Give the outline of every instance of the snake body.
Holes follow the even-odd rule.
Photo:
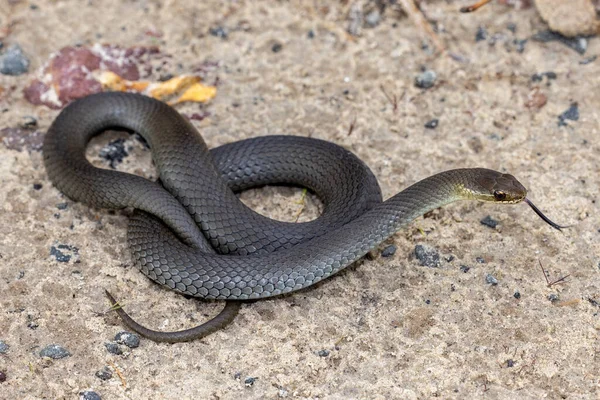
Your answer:
[[[425,178],[382,203],[378,183],[366,165],[349,151],[327,141],[293,136],[267,136],[235,142],[210,151],[194,127],[172,108],[163,103],[140,95],[117,93],[104,93],[86,97],[71,104],[62,111],[48,131],[44,143],[44,161],[49,176],[55,186],[71,198],[95,207],[108,208],[134,207],[137,211],[130,220],[128,238],[133,257],[142,272],[159,284],[184,294],[209,299],[242,300],[268,297],[305,288],[339,271],[357,260],[412,220],[430,210],[460,199],[474,199],[514,203],[525,199],[526,189],[513,176],[482,168],[450,170]],[[161,182],[154,182],[130,174],[93,167],[85,158],[85,149],[90,138],[110,128],[122,128],[139,133],[149,143]],[[280,183],[304,186],[314,191],[324,203],[323,215],[314,221],[298,224],[279,222],[259,215],[241,203],[234,193],[255,186]]]

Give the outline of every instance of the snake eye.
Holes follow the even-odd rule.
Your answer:
[[[499,201],[502,201],[506,199],[506,193],[502,191],[494,191],[493,196],[494,194],[495,199]]]

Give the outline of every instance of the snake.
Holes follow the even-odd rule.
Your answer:
[[[203,337],[229,324],[238,312],[243,301],[267,298],[304,289],[335,274],[355,262],[416,218],[434,209],[459,200],[476,200],[500,204],[513,204],[525,201],[539,216],[556,229],[564,228],[551,221],[528,199],[525,187],[512,175],[484,168],[465,168],[443,171],[417,182],[384,201],[376,177],[366,164],[350,151],[331,142],[302,136],[276,135],[249,138],[210,149],[194,126],[167,103],[136,93],[104,92],[78,99],[63,109],[52,123],[44,138],[43,157],[48,177],[56,188],[73,200],[95,208],[114,209],[134,208],[128,224],[127,241],[134,262],[141,272],[162,287],[193,297],[226,301],[223,311],[213,319],[195,328],[177,332],[159,332],[143,327],[128,316],[107,290],[106,295],[127,326],[153,340],[167,342],[186,341]],[[109,129],[117,129],[139,134],[149,146],[158,175],[156,182],[137,175],[93,166],[84,153],[91,138]],[[309,222],[295,223],[273,220],[254,211],[241,202],[238,192],[266,185],[289,185],[303,187],[315,193],[324,205],[320,217]]]

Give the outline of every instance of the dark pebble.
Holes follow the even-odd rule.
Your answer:
[[[515,364],[514,360],[510,359],[509,359],[505,361],[507,362],[506,363],[507,367],[512,368]]]
[[[115,341],[120,344],[123,344],[130,348],[135,348],[139,347],[140,341],[140,337],[136,334],[125,331],[124,331],[117,333],[115,336]]]
[[[492,275],[491,274],[487,274],[485,279],[486,283],[492,285],[492,286],[496,286],[498,284],[498,280]]]
[[[309,39],[313,39],[315,36],[315,32],[313,30],[309,30],[307,34],[307,36]]]
[[[125,139],[120,138],[111,142],[100,150],[99,156],[104,159],[108,161],[111,168],[115,169],[116,164],[121,163],[124,158],[128,156],[128,152],[125,148]]]
[[[271,52],[277,53],[281,51],[283,47],[284,46],[280,43],[277,43],[273,44],[271,50],[273,51]]]
[[[481,220],[480,219],[480,223],[484,225],[494,229],[498,225],[498,221],[495,220],[490,216],[489,215],[487,216]]]
[[[521,295],[519,291],[516,291],[513,295],[514,298],[516,299],[520,299],[521,297]]]
[[[319,351],[318,352],[318,356],[323,357],[328,357],[330,353],[328,350],[321,350]]]
[[[252,387],[256,380],[258,380],[258,377],[247,377],[244,382],[247,387]]]
[[[213,36],[225,39],[228,37],[228,31],[224,27],[218,26],[217,27],[213,27],[209,29],[209,33]]]
[[[109,368],[105,366],[103,369],[99,370],[95,373],[95,376],[104,381],[108,380],[112,378],[112,373]]]
[[[434,268],[439,267],[440,263],[440,257],[438,252],[433,248],[422,245],[416,245],[414,251],[415,256],[419,261],[421,266],[426,266]]]
[[[439,120],[437,119],[433,119],[425,123],[424,127],[430,129],[434,129],[438,126],[439,122]]]
[[[29,65],[29,61],[23,52],[20,46],[16,44],[12,44],[0,57],[0,74],[15,76],[23,74],[27,72]]]
[[[485,28],[486,27],[479,26],[476,33],[475,37],[475,41],[477,42],[486,40],[487,36],[487,32]]]
[[[70,261],[73,256],[78,256],[78,248],[70,245],[60,244],[56,246],[51,246],[50,251],[50,255],[55,257],[56,261],[65,263]]]
[[[391,246],[387,246],[381,253],[381,256],[384,257],[390,257],[394,255],[397,249],[398,248],[394,245],[389,245]]]
[[[455,258],[455,256],[451,255],[446,257],[445,256],[445,261],[448,262],[452,262]]]
[[[557,75],[556,73],[552,71],[547,71],[549,72],[537,73],[532,75],[531,80],[534,82],[541,82],[545,76],[549,80],[553,80],[557,79]]]
[[[559,301],[560,298],[558,294],[556,294],[552,293],[547,296],[548,300],[549,300],[554,303],[555,302]]]
[[[82,400],[101,400],[101,396],[95,392],[93,391],[84,391],[79,393],[79,399]]]
[[[513,33],[516,33],[517,25],[514,23],[508,23],[507,25],[507,29]]]
[[[37,119],[32,116],[25,116],[24,118],[23,116],[23,121],[21,125],[24,128],[35,128],[37,125]]]
[[[51,344],[42,349],[39,353],[40,357],[48,357],[54,359],[61,359],[72,355],[70,352],[61,346],[56,344]]]
[[[381,14],[379,10],[375,9],[374,9],[366,15],[364,19],[367,26],[372,28],[378,26],[381,21]]]
[[[236,372],[234,375],[234,379],[238,380],[242,379],[241,378],[242,373],[240,372]]]
[[[41,190],[43,187],[43,185],[39,183],[35,183],[34,185],[33,183],[33,189],[36,190]]]
[[[0,371],[0,383],[1,383],[5,382],[7,378],[6,379],[6,374],[4,372]]]
[[[418,88],[427,89],[433,87],[437,78],[437,76],[435,72],[431,70],[427,70],[415,77],[415,84]]]
[[[64,202],[66,203],[60,203],[55,206],[60,210],[64,210],[67,209],[68,205],[68,203]]]
[[[585,65],[589,64],[593,62],[597,59],[597,55],[595,55],[590,57],[582,59],[579,63],[581,65]]]
[[[161,74],[158,79],[161,82],[165,82],[173,78],[174,76],[173,74],[169,73],[163,73],[165,74]]]
[[[470,269],[471,268],[465,265],[461,265],[460,268],[460,269],[463,273],[467,273]]]
[[[523,53],[525,49],[525,46],[528,40],[526,39],[515,39],[514,38],[513,43],[518,53]]]
[[[570,105],[569,109],[568,109],[558,116],[559,121],[558,122],[558,126],[567,126],[566,120],[578,121],[579,117],[578,103],[576,102],[575,102]]]
[[[123,354],[123,350],[122,350],[120,345],[116,343],[112,342],[105,342],[104,345],[108,352],[112,354],[118,355],[122,355]]]
[[[8,351],[10,347],[9,345],[2,341],[0,341],[0,354],[6,354]]]
[[[546,42],[557,41],[576,51],[580,54],[585,54],[588,45],[586,37],[582,37],[568,38],[558,33],[548,30],[537,33],[532,36],[532,39],[541,42]]]
[[[485,259],[481,257],[476,257],[476,262],[482,264],[486,263],[485,262]]]

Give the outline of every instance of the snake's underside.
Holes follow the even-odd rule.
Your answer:
[[[141,271],[157,283],[184,294],[209,299],[243,300],[268,297],[305,288],[345,268],[415,218],[430,210],[459,199],[475,198],[482,193],[501,202],[518,202],[525,197],[525,190],[512,176],[485,169],[465,169],[446,171],[418,182],[384,202],[375,177],[362,161],[345,149],[326,141],[292,136],[269,136],[240,141],[209,150],[200,135],[188,121],[166,104],[140,95],[117,93],[102,93],[76,101],[63,110],[49,129],[44,142],[44,160],[48,174],[54,185],[71,198],[95,207],[108,208],[134,207],[137,211],[130,220],[128,239],[133,256]],[[161,183],[150,181],[138,176],[94,167],[85,159],[85,148],[92,137],[112,127],[138,132],[149,143]],[[323,214],[317,219],[306,223],[288,223],[272,220],[256,213],[239,201],[235,192],[268,184],[291,184],[305,187],[315,192],[324,204]],[[506,193],[511,191],[518,194],[505,201]]]

